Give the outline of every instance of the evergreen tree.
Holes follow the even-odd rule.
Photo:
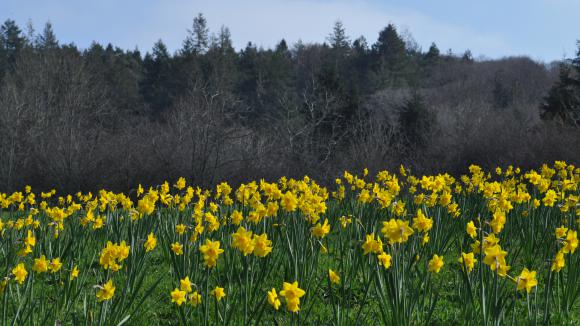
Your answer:
[[[238,84],[238,91],[249,107],[249,111],[255,113],[260,111],[260,100],[262,97],[263,86],[262,82],[264,77],[264,73],[261,68],[262,61],[259,55],[257,49],[250,41],[245,48],[241,51],[240,56],[239,64],[240,80]]]
[[[322,79],[333,89],[338,90],[344,87],[346,79],[347,81],[348,59],[350,47],[350,42],[343,25],[341,21],[337,20],[334,25],[333,31],[327,38],[330,44],[330,49],[327,47],[323,47],[322,59],[323,61],[323,68],[321,74]]]
[[[377,74],[377,87],[384,87],[390,84],[398,85],[402,82],[407,64],[405,41],[398,35],[396,28],[393,24],[390,24],[380,32],[378,40],[373,46],[373,52],[375,59],[375,70]]]
[[[423,85],[429,84],[429,78],[432,74],[433,70],[441,61],[441,55],[437,45],[433,42],[426,53],[421,56],[419,64],[421,70],[421,74],[419,82]]]
[[[286,41],[283,38],[276,46],[275,50],[272,55],[269,72],[271,76],[271,91],[272,97],[271,102],[276,103],[279,97],[288,95],[292,86],[293,78],[293,60],[291,51],[288,48]]]
[[[49,22],[47,22],[43,30],[42,34],[38,36],[36,43],[38,48],[43,49],[54,49],[58,47],[58,42],[52,28],[52,24]]]
[[[284,38],[276,45],[275,50],[275,52],[277,53],[281,53],[285,54],[290,52],[287,51],[289,51],[287,43]]]
[[[235,53],[235,51],[233,47],[233,43],[231,37],[231,33],[228,27],[222,26],[220,30],[220,32],[217,39],[217,46],[223,54],[230,54]]]
[[[208,77],[209,85],[213,91],[225,96],[226,94],[231,95],[235,88],[235,84],[238,79],[237,65],[236,65],[238,57],[233,46],[231,38],[231,34],[228,28],[222,25],[220,32],[217,36],[212,36],[212,41],[209,49],[206,55],[207,59]]]
[[[350,67],[349,73],[351,82],[351,88],[356,90],[361,94],[367,93],[371,91],[371,84],[368,76],[371,74],[371,63],[369,48],[366,38],[361,36],[355,40],[352,45],[353,54],[349,61]]]
[[[118,117],[125,118],[132,114],[141,114],[143,110],[143,102],[139,87],[140,82],[143,77],[142,64],[141,56],[138,50],[132,51],[125,51],[110,44],[105,49],[99,44],[94,42],[84,53],[88,67],[93,75],[103,79],[108,98],[115,104],[118,113]],[[118,121],[112,121],[111,124],[118,123]]]
[[[327,38],[332,48],[336,49],[345,50],[350,47],[350,42],[343,25],[341,21],[337,20],[334,25],[332,33]]]
[[[172,75],[171,66],[171,58],[165,45],[162,40],[158,40],[154,45],[152,50],[152,54],[147,53],[143,61],[144,77],[141,83],[141,92],[143,97],[150,107],[154,115],[158,114],[171,106],[172,100],[172,92],[171,79]]]
[[[0,28],[0,39],[3,45],[8,65],[9,64],[13,64],[15,61],[17,56],[20,51],[25,45],[25,40],[20,29],[17,25],[15,21],[8,19],[4,23]]]
[[[400,130],[401,140],[402,144],[409,149],[421,148],[426,146],[430,135],[433,129],[433,126],[435,119],[434,115],[427,109],[424,100],[420,94],[414,93],[398,110],[398,123]]]
[[[4,41],[3,37],[0,36],[0,89],[2,85],[2,83],[1,82],[3,78],[5,70],[7,67],[7,60],[8,62],[7,56],[7,52],[5,48]]]
[[[154,60],[158,61],[159,62],[165,62],[169,60],[170,56],[166,46],[162,40],[160,38],[154,45],[152,49],[152,53]]]
[[[355,53],[359,55],[365,55],[367,54],[369,49],[368,47],[368,43],[365,37],[363,36],[358,37],[353,43],[352,48],[353,48]]]
[[[427,53],[425,55],[425,60],[429,62],[434,62],[438,60],[440,56],[440,52],[437,46],[434,42],[432,42]]]
[[[540,107],[540,115],[543,120],[555,120],[564,125],[580,126],[580,40],[578,44],[577,58],[563,62],[560,66],[560,74],[558,82],[551,88]]]
[[[576,80],[575,79],[576,83],[580,82],[580,40],[577,41],[578,50],[577,48],[576,58],[572,59],[571,63],[572,65],[572,66],[576,72],[576,74],[578,77]]]
[[[398,35],[396,28],[393,24],[388,24],[388,26],[382,30],[379,34],[379,38],[374,46],[374,51],[390,65],[393,66],[398,62],[402,60],[405,56],[405,43],[403,39]]]
[[[209,45],[209,30],[206,19],[201,12],[194,18],[192,28],[190,31],[188,28],[188,35],[184,41],[183,46],[182,52],[184,55],[197,54],[203,54],[207,52]]]

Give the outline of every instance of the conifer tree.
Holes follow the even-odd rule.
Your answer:
[[[38,35],[36,43],[37,43],[37,47],[41,49],[53,49],[58,47],[58,42],[53,30],[51,22],[47,22],[43,30],[42,34]]]
[[[374,47],[374,51],[382,58],[391,66],[394,66],[396,62],[403,60],[405,53],[405,43],[403,39],[398,35],[396,28],[393,24],[388,24],[388,26],[379,33],[379,37]]]
[[[577,57],[574,59],[565,61],[560,64],[560,72],[559,79],[549,92],[540,106],[540,115],[543,120],[554,120],[563,125],[568,125],[580,127],[580,41],[577,41],[578,46]]]
[[[152,50],[152,54],[147,53],[144,59],[143,64],[145,75],[141,85],[141,90],[143,97],[150,107],[154,115],[170,107],[172,101],[171,72],[171,59],[166,46],[162,40],[158,40],[154,45]]]
[[[14,20],[7,19],[4,23],[0,28],[0,41],[3,45],[7,61],[8,64],[12,64],[15,62],[17,55],[24,46],[25,44],[25,39],[22,34],[22,32]]]
[[[346,32],[342,22],[339,20],[337,20],[334,25],[332,33],[327,38],[332,48],[342,50],[350,48],[350,43],[349,38],[346,34]]]
[[[373,46],[373,52],[375,60],[375,69],[378,87],[384,87],[388,85],[400,85],[403,80],[407,63],[406,50],[404,41],[399,35],[394,24],[390,24],[380,32],[378,40]]]
[[[192,29],[188,29],[188,34],[186,38],[183,43],[183,47],[182,52],[184,55],[197,54],[203,54],[207,52],[209,45],[209,29],[207,26],[207,21],[203,14],[199,13],[194,19],[193,22]]]
[[[433,62],[439,59],[440,55],[440,52],[437,46],[434,42],[432,42],[427,53],[425,55],[425,59],[430,62]]]

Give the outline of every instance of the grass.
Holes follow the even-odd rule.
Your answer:
[[[223,183],[210,193],[185,187],[164,185],[152,188],[135,198],[103,191],[96,196],[81,194],[67,199],[45,194],[32,202],[30,193],[0,194],[1,220],[0,274],[5,276],[6,286],[2,292],[1,325],[22,324],[40,325],[48,323],[98,325],[120,324],[139,325],[218,324],[392,325],[411,324],[449,325],[462,324],[580,324],[580,251],[565,253],[566,265],[560,272],[550,271],[555,256],[573,240],[553,236],[557,227],[567,226],[567,236],[578,230],[577,211],[580,170],[557,164],[554,168],[542,167],[538,184],[531,183],[532,172],[495,175],[476,170],[460,181],[443,175],[417,178],[383,172],[373,179],[345,174],[338,185],[329,191],[307,178],[243,185],[233,192]],[[471,251],[473,242],[493,234],[498,238],[501,249],[506,251],[507,276],[500,276],[483,262],[487,253],[475,255],[477,262],[470,273],[465,273],[457,260],[461,253]],[[255,248],[244,255],[231,239],[240,225],[253,232],[251,243],[256,246],[255,236],[266,234],[272,250],[264,257],[259,257]],[[194,306],[189,301],[179,306],[171,300],[171,293],[187,275],[202,298],[202,305]],[[107,241],[118,243],[125,241],[130,248],[127,257],[119,258],[120,270],[105,269],[101,260]],[[286,305],[290,299],[282,296],[283,283],[295,281],[306,293],[300,300],[300,313],[288,312]],[[217,267],[208,267],[199,249],[209,239],[219,241],[224,253],[217,255]],[[408,221],[413,230],[408,238],[397,239],[383,229],[383,221]],[[61,269],[44,273],[32,271],[36,260],[41,254],[49,259],[60,258],[64,265]],[[524,267],[536,272],[537,283],[529,294],[515,288]],[[110,299],[100,303],[95,295],[109,279],[117,288]],[[376,252],[365,253],[363,245],[371,233],[383,243]],[[446,265],[437,274],[427,268],[433,254],[442,256]],[[275,288],[282,303],[278,311],[270,305],[266,293]],[[415,220],[420,209],[434,225],[422,231]],[[20,262],[29,273],[21,285],[12,271]],[[226,297],[218,302],[210,293],[216,285],[225,288]],[[148,253],[143,245],[149,234],[154,234],[158,244]],[[381,251],[391,256],[391,264],[386,268],[378,264],[378,255]],[[498,213],[505,213],[506,221],[499,230],[492,230]],[[476,221],[477,237],[472,238],[466,232],[466,223]],[[331,284],[328,269],[336,270],[341,278],[340,284]],[[330,229],[317,236],[312,229],[321,228],[327,218]],[[169,248],[177,242],[183,245],[183,255],[178,255]],[[553,190],[559,199],[549,206],[547,189]],[[244,216],[239,226],[232,218],[235,209]],[[73,265],[80,269],[79,278],[71,280],[70,275]],[[187,226],[184,235],[175,231],[178,224]],[[31,235],[36,238],[33,246],[24,243]],[[565,189],[562,185],[570,180],[577,186]],[[99,228],[97,221],[101,216],[106,223]],[[18,254],[28,246],[31,252],[25,255]],[[278,207],[268,214],[269,204]],[[429,241],[424,243],[424,234],[429,234]],[[542,181],[550,185],[542,190]]]

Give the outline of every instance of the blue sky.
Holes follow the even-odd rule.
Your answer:
[[[207,0],[96,0],[92,1],[74,0],[0,0],[0,20],[14,19],[23,29],[30,18],[37,30],[41,30],[47,20],[51,21],[58,38],[65,43],[73,42],[84,49],[94,40],[104,44],[109,42],[126,49],[138,48],[143,51],[149,51],[156,40],[162,38],[172,52],[180,47],[194,16],[199,12],[205,13],[211,31],[217,32],[222,24],[230,28],[235,47],[240,48],[250,41],[264,47],[271,47],[283,37],[292,44],[300,39],[304,42],[323,42],[330,31],[335,20],[341,20],[352,39],[364,34],[370,44],[375,41],[379,31],[390,22],[411,33],[418,44],[426,49],[433,40],[443,52],[450,48],[458,54],[469,48],[476,57],[483,56],[494,58],[511,55],[526,55],[545,62],[575,56],[576,40],[580,38],[580,0],[381,0]]]

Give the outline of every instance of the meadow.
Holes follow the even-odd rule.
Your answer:
[[[512,166],[486,171],[472,164],[465,175],[416,176],[402,166],[396,171],[344,173],[331,186],[323,187],[307,176],[300,179],[281,178],[272,182],[261,180],[233,187],[224,182],[211,189],[201,189],[182,178],[151,187],[139,186],[125,194],[102,190],[97,193],[60,194],[55,190],[36,192],[28,186],[20,192],[0,193],[0,320],[2,325],[347,325],[507,325],[540,324],[579,325],[580,321],[580,256],[578,248],[580,168],[562,161],[527,171]]]

